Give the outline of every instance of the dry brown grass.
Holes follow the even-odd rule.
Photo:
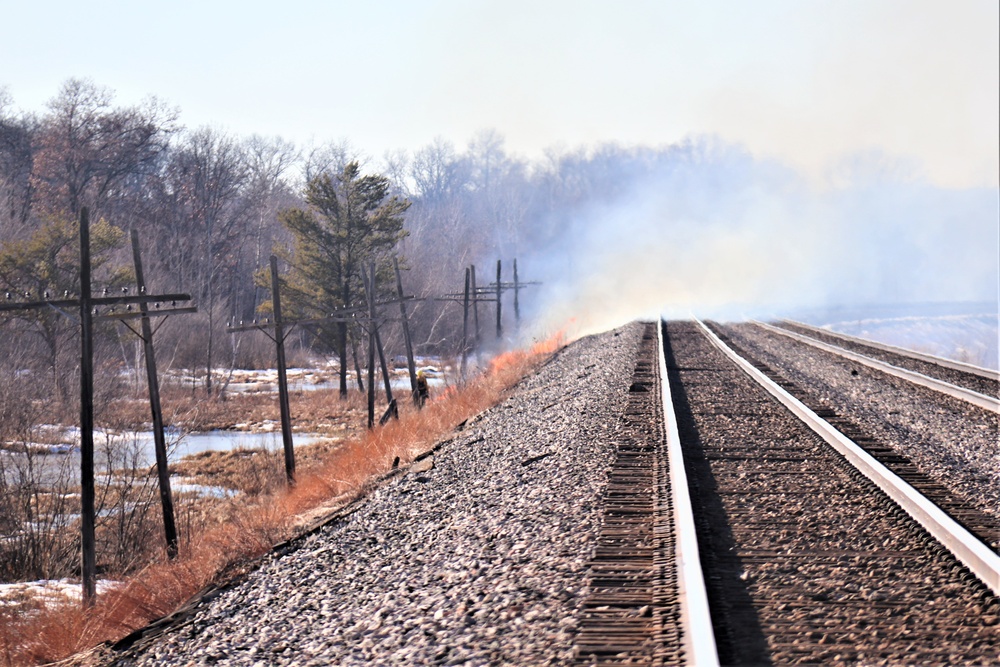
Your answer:
[[[115,589],[100,596],[95,607],[86,613],[76,604],[12,612],[0,607],[0,665],[19,666],[59,660],[103,642],[114,641],[168,613],[211,583],[225,581],[249,566],[279,541],[292,535],[305,517],[315,516],[363,493],[366,485],[390,469],[396,456],[404,466],[466,420],[498,402],[518,381],[563,344],[559,337],[529,350],[510,352],[496,358],[488,371],[460,388],[448,388],[419,411],[405,404],[400,419],[347,440],[320,463],[302,470],[295,487],[269,496],[243,497],[225,510],[226,518],[189,541],[175,561],[153,563]]]
[[[230,430],[239,425],[262,425],[265,421],[276,422],[280,420],[279,406],[273,393],[228,393],[220,397],[209,397],[175,387],[167,387],[162,391],[161,400],[165,423],[192,431]],[[307,391],[293,391],[290,396],[295,428],[312,433],[333,434],[364,421],[365,397],[353,388],[345,401],[341,398],[337,389],[318,389]],[[97,416],[100,426],[116,429],[138,429],[150,421],[149,402],[145,397],[119,400],[101,408]]]

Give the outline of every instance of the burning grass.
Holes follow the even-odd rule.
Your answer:
[[[253,562],[279,541],[292,536],[301,525],[363,494],[367,485],[391,469],[396,458],[404,466],[466,420],[495,404],[524,376],[562,346],[561,336],[529,349],[505,353],[493,360],[488,371],[458,388],[448,388],[419,411],[408,404],[402,406],[400,419],[350,438],[319,461],[302,468],[295,488],[256,496],[244,495],[219,509],[219,521],[187,540],[177,560],[153,563],[100,596],[95,607],[86,614],[77,603],[43,606],[0,607],[0,665],[19,666],[58,660],[106,641],[114,641],[170,612],[206,586],[226,580],[252,567]]]

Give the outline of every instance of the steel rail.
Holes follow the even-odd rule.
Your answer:
[[[700,320],[694,319],[707,338],[749,376],[759,384],[836,450],[920,524],[989,588],[1000,596],[1000,557],[937,506],[806,406],[730,348]]]
[[[720,664],[711,619],[704,576],[701,566],[692,506],[666,364],[663,335],[663,320],[657,324],[658,357],[670,483],[674,512],[675,550],[680,606],[680,622],[683,635],[682,642],[689,665],[716,666]]]
[[[906,369],[901,368],[873,358],[820,341],[810,337],[757,321],[750,322],[766,330],[798,341],[908,381],[996,413],[1000,413],[1000,398],[990,396]]]
[[[780,319],[781,322],[850,342],[893,353],[947,368],[975,375],[992,380],[1000,380],[1000,371],[937,356],[888,344],[829,330],[788,319]]]

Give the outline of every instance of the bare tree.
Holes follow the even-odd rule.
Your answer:
[[[170,227],[161,231],[162,249],[167,249],[173,274],[180,277],[181,284],[197,293],[200,305],[199,319],[207,326],[204,337],[205,388],[207,394],[212,395],[212,370],[218,333],[217,320],[225,314],[222,306],[226,296],[220,288],[233,283],[228,279],[238,264],[235,259],[242,244],[247,241],[249,201],[244,195],[249,178],[246,150],[237,140],[209,128],[202,128],[184,137],[182,144],[172,154],[166,169],[167,186],[165,191],[172,206],[174,218]]]
[[[278,211],[299,204],[298,199],[283,179],[299,159],[299,152],[293,144],[278,137],[266,138],[255,135],[245,142],[248,174],[248,182],[246,190],[252,227],[250,243],[241,245],[241,269],[237,275],[238,284],[231,286],[234,297],[232,307],[233,314],[243,318],[250,318],[261,299],[261,289],[253,278],[254,273],[263,267],[271,253],[275,238],[286,236],[286,232],[278,220]]]
[[[17,118],[9,111],[12,100],[4,89],[0,89],[0,238],[11,238],[23,231],[28,221],[33,195],[31,176],[34,158],[33,143],[38,130],[38,123],[33,117],[25,115]]]
[[[63,86],[60,92],[49,104],[49,114],[44,117],[38,136],[38,153],[35,161],[34,178],[43,205],[50,210],[76,215],[82,205],[90,205],[95,215],[100,215],[105,198],[121,179],[154,166],[160,153],[165,150],[177,115],[152,98],[144,107],[113,107],[113,93],[87,80],[70,79]]]

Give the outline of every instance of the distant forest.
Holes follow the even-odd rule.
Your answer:
[[[382,177],[388,184],[387,196],[406,203],[402,232],[392,249],[403,267],[406,292],[421,297],[462,292],[465,266],[479,265],[481,286],[495,279],[495,261],[502,258],[508,281],[511,260],[558,248],[571,234],[580,212],[628,196],[629,186],[651,174],[697,165],[713,147],[696,143],[657,149],[608,146],[551,152],[533,164],[505,152],[503,137],[494,131],[481,131],[462,150],[442,139],[411,153],[402,150],[369,161],[345,142],[301,148],[279,137],[235,136],[210,127],[186,129],[178,112],[154,98],[139,106],[118,106],[113,92],[88,80],[71,79],[54,95],[43,114],[20,112],[9,95],[0,90],[0,293],[78,293],[76,223],[80,207],[87,207],[94,225],[95,290],[130,284],[132,262],[127,232],[138,230],[148,286],[158,292],[191,292],[199,313],[170,318],[157,335],[157,355],[165,368],[197,368],[268,364],[270,356],[264,336],[226,334],[227,321],[253,319],[271,296],[262,274],[273,251],[283,257],[281,272],[295,272],[299,246],[288,224],[288,211],[308,209],[307,189],[317,178],[341,175],[350,164],[360,162],[360,174]],[[54,312],[0,316],[0,334],[5,338],[0,373],[32,371],[49,376],[64,399],[72,395],[77,335],[71,320]],[[427,300],[411,305],[417,354],[455,353],[461,331],[461,314],[454,304]],[[108,323],[99,338],[103,365],[139,367],[139,347],[133,336],[118,325]],[[328,352],[330,347],[302,332],[298,340],[301,349]],[[388,341],[398,351],[398,335]]]

